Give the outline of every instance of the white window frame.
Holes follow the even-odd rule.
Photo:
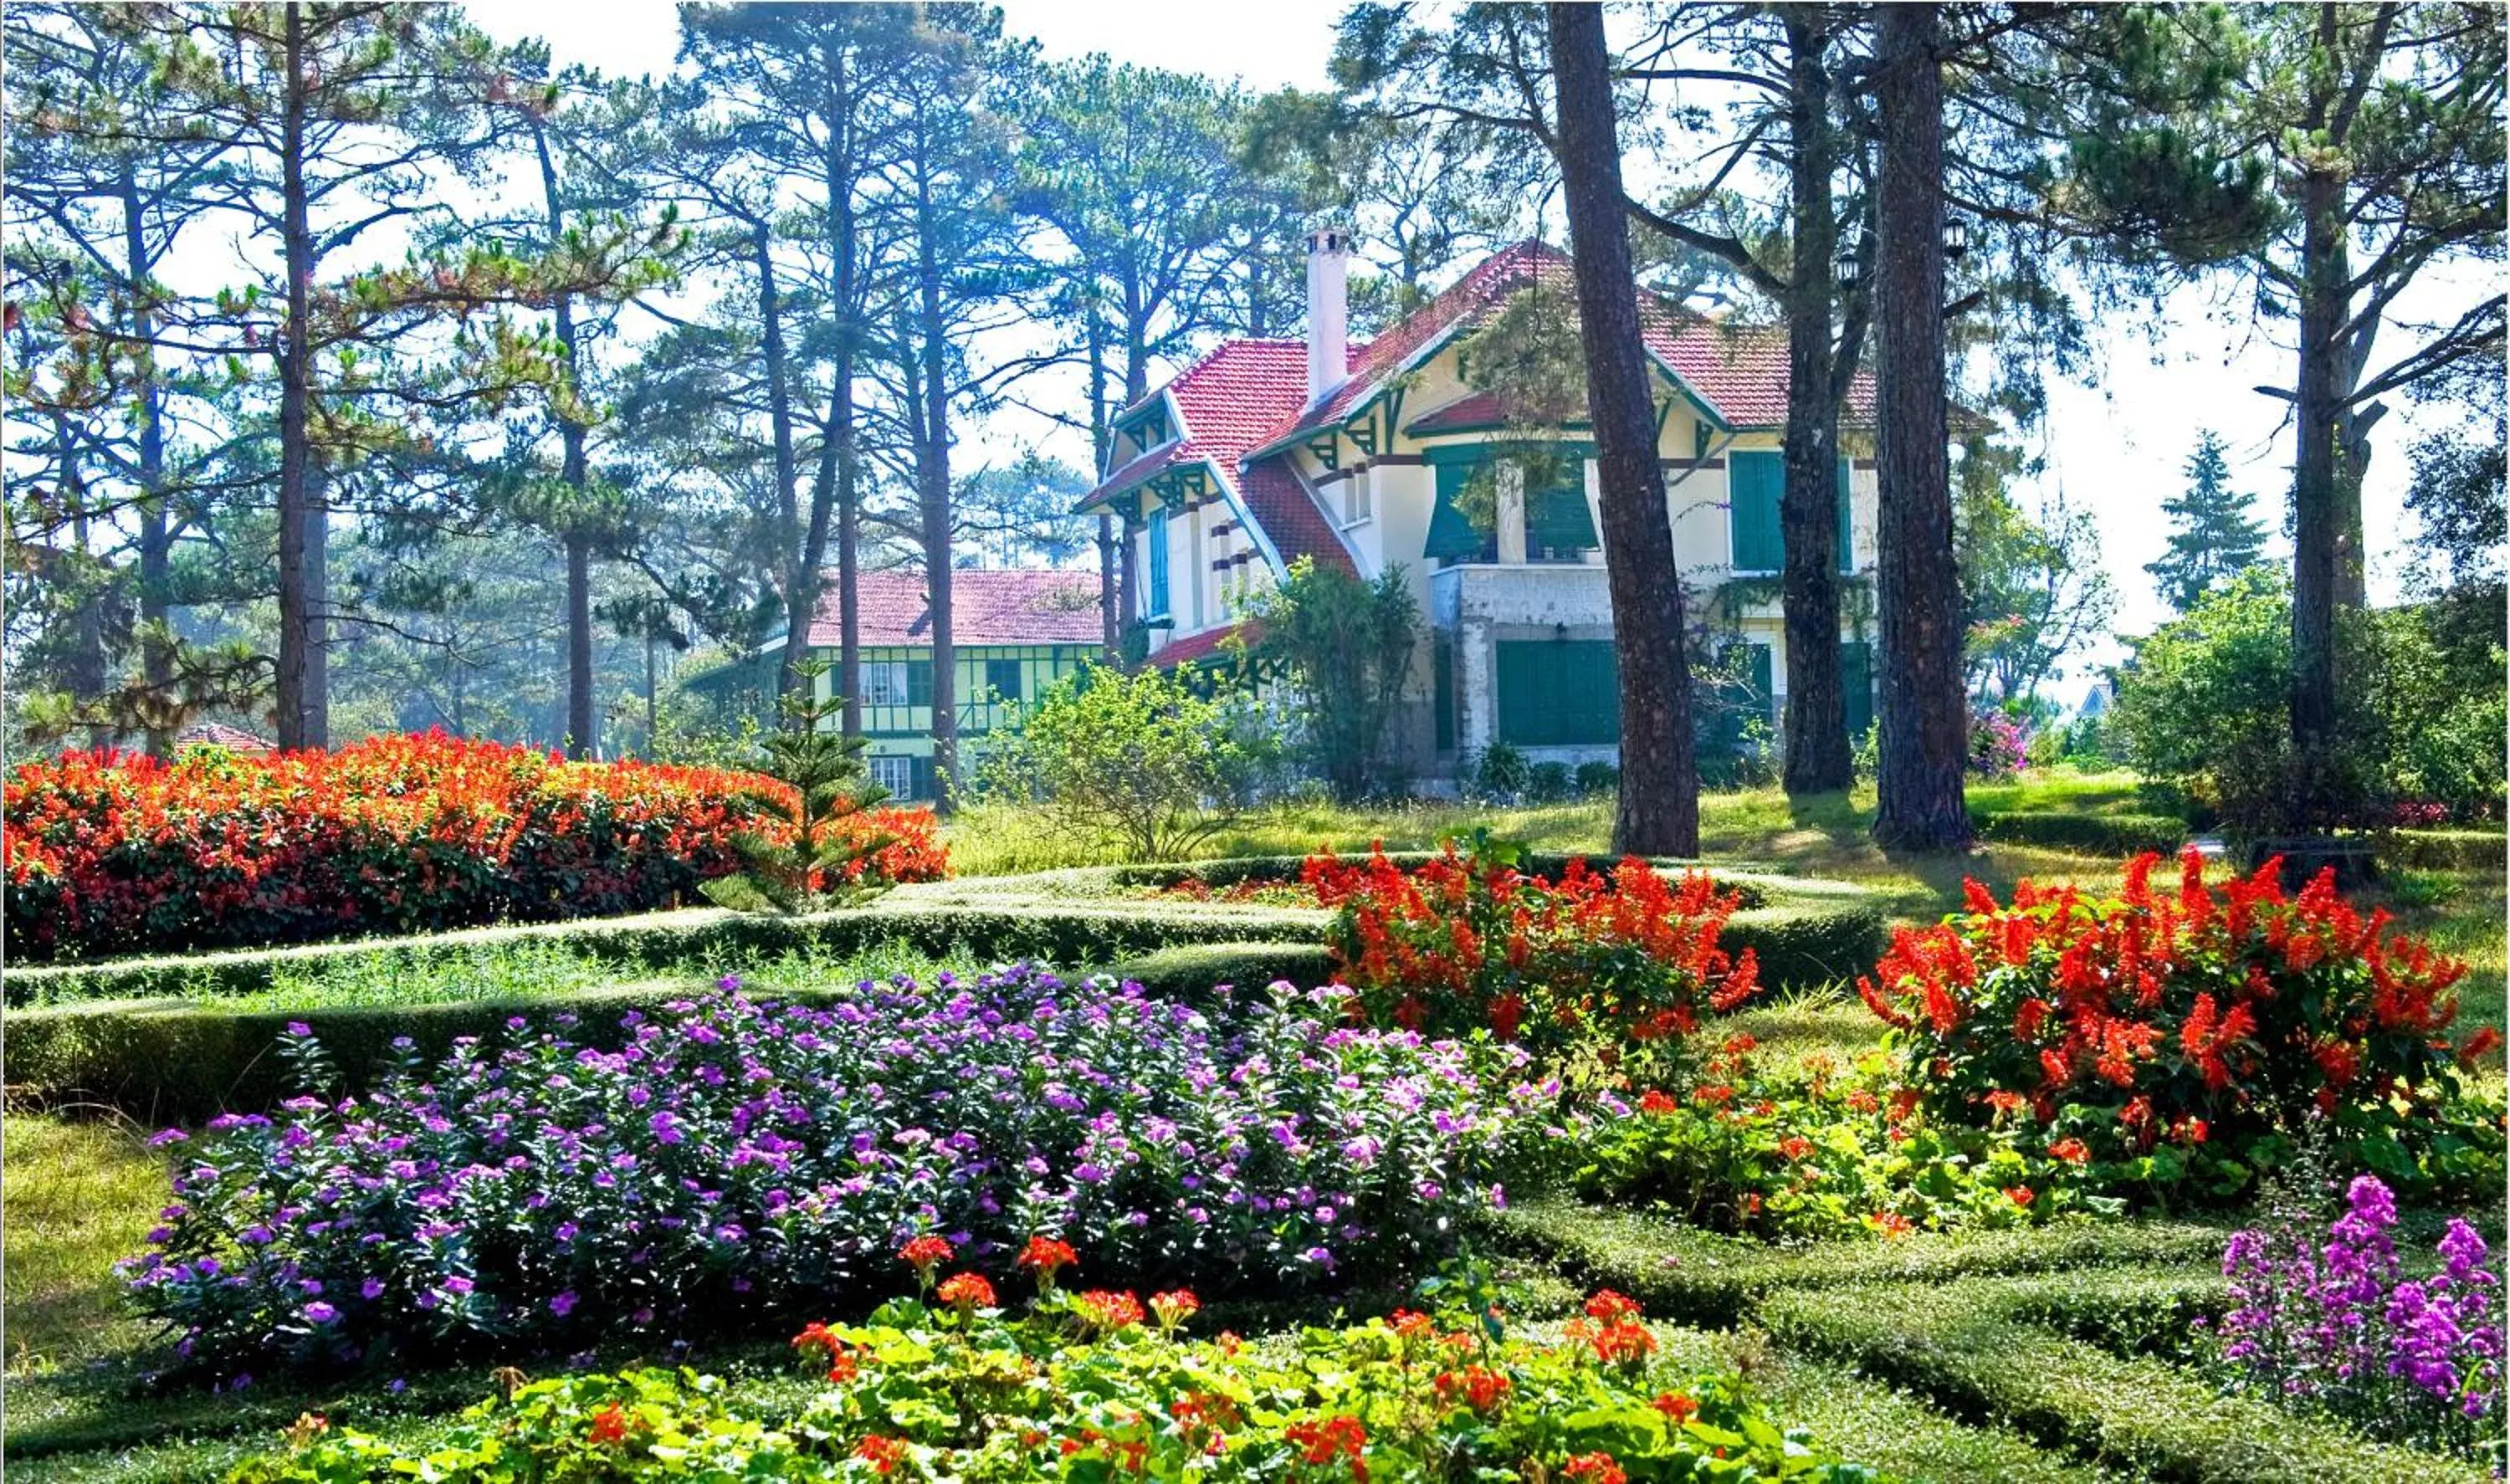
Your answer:
[[[872,781],[887,790],[893,798],[906,799],[911,796],[914,785],[914,757],[902,754],[872,754],[865,759]]]
[[[902,706],[910,704],[909,662],[898,660],[862,661],[859,666],[864,693],[859,704],[865,705]]]

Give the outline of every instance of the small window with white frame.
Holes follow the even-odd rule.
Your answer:
[[[863,662],[859,666],[863,693],[860,704],[866,705],[904,705],[909,704],[908,663],[901,661]],[[891,759],[873,759],[878,762]]]
[[[867,760],[871,780],[893,798],[905,799],[912,797],[914,781],[914,757],[900,755],[872,755]]]

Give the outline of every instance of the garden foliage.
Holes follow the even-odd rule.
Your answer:
[[[674,905],[695,895],[702,882],[736,868],[735,836],[760,826],[742,796],[762,783],[754,775],[629,762],[570,762],[539,749],[431,734],[376,738],[341,748],[246,758],[203,748],[171,763],[130,753],[81,753],[19,765],[6,784],[7,932],[13,958],[21,960],[312,941],[331,937],[623,913]],[[862,831],[893,837],[872,858],[866,873],[890,881],[934,880],[947,870],[929,812],[884,809],[860,819]]]
[[[2323,1231],[2299,1225],[2235,1233],[2222,1259],[2231,1300],[2216,1328],[2222,1359],[2238,1389],[2324,1409],[2380,1437],[2495,1460],[2499,1450],[2505,1319],[2500,1276],[2486,1266],[2488,1246],[2469,1222],[2453,1218],[2439,1244],[2440,1271],[2409,1278],[2392,1240],[2398,1216],[2392,1193],[2373,1175],[2350,1181],[2344,1212]]]
[[[224,1117],[177,1153],[174,1203],[132,1277],[139,1307],[174,1329],[189,1360],[221,1372],[263,1360],[328,1367],[501,1343],[538,1349],[612,1334],[688,1335],[879,1292],[903,1276],[891,1253],[915,1233],[941,1234],[997,1274],[1027,1234],[1059,1236],[1104,1276],[1284,1291],[1406,1263],[1437,1248],[1545,1125],[1533,1112],[1557,1094],[1523,1078],[1522,1053],[1344,1026],[1285,991],[1221,1023],[1103,979],[1074,984],[1023,968],[970,981],[868,983],[818,1008],[756,1004],[732,992],[673,1008],[611,1052],[544,1033],[499,1050],[472,1041],[433,1066],[412,1062],[365,1096],[299,1096],[274,1116]],[[320,1081],[319,1049],[299,1035],[292,1051]]]
[[[1045,692],[1021,712],[1019,727],[987,754],[980,780],[987,791],[1009,799],[1038,801],[1060,829],[1137,861],[1181,858],[1232,822],[1271,755],[1272,743],[1251,719],[1244,701],[1198,696],[1172,672],[1149,668],[1128,672],[1094,666]]]
[[[860,756],[868,741],[838,729],[846,699],[818,696],[818,681],[830,666],[815,659],[794,666],[802,688],[778,699],[783,726],[761,739],[759,771],[773,781],[753,787],[745,796],[761,818],[779,826],[736,832],[731,843],[741,870],[704,884],[708,898],[732,910],[798,914],[853,904],[892,885],[873,865],[879,854],[894,841],[873,829],[872,812],[889,794],[871,782]]]
[[[2279,1164],[2313,1119],[2355,1161],[2396,1181],[2499,1182],[2499,1139],[2470,1143],[2455,1113],[2459,1060],[2484,1056],[2499,1040],[2489,1028],[2456,1046],[2449,1039],[2464,965],[2390,929],[2383,910],[2363,917],[2339,896],[2327,872],[2294,897],[2279,886],[2280,860],[2215,888],[2191,846],[2172,886],[2154,887],[2157,855],[2131,861],[2115,898],[2021,883],[2009,907],[1970,882],[1967,911],[1924,931],[1902,930],[1859,993],[1893,1031],[1905,1077],[1938,1118],[1997,1128],[2022,1122],[2047,1153],[2126,1182],[2229,1198],[2247,1189],[2258,1169]]]
[[[1845,1484],[1883,1476],[1818,1451],[1804,1433],[1782,1430],[1738,1375],[1681,1372],[1662,1359],[1635,1303],[1608,1290],[1594,1294],[1566,1336],[1549,1344],[1506,1333],[1490,1313],[1432,1316],[1409,1310],[1342,1330],[1309,1329],[1288,1346],[1183,1338],[1195,1295],[1046,1291],[1026,1320],[1007,1319],[988,1281],[964,1274],[942,1281],[927,1301],[894,1300],[861,1324],[811,1324],[793,1342],[801,1365],[820,1385],[800,1401],[774,1408],[733,1400],[719,1382],[685,1371],[647,1370],[531,1383],[477,1408],[423,1453],[356,1433],[300,1432],[294,1449],[247,1464],[237,1484],[310,1484],[422,1475],[446,1482],[529,1477],[816,1479],[878,1476],[971,1480],[1255,1479],[1319,1484],[1443,1478],[1537,1478],[1578,1484],[1682,1479]]]
[[[1523,851],[1481,837],[1468,853],[1450,840],[1439,854],[1407,871],[1377,851],[1364,861],[1347,861],[1327,852],[1310,858],[1302,878],[1336,915],[1326,935],[1340,974],[1368,1022],[1454,1035],[1486,1029],[1502,1040],[1552,1051],[1593,1037],[1671,1047],[1695,1030],[1703,1012],[1735,1008],[1758,990],[1754,953],[1731,957],[1719,946],[1719,933],[1741,900],[1697,871],[1672,882],[1634,856],[1602,873],[1573,858],[1556,880],[1525,871]]]

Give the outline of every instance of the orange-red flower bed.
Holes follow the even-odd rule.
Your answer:
[[[11,956],[25,961],[287,942],[649,910],[694,900],[699,882],[736,869],[732,837],[746,829],[775,833],[742,795],[780,786],[741,772],[627,762],[571,762],[535,748],[429,733],[261,757],[194,752],[175,762],[100,751],[21,765],[8,777],[5,807],[6,922]],[[937,879],[947,868],[929,811],[884,809],[848,826],[893,839],[865,868],[888,882]]]

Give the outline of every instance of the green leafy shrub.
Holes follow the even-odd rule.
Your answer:
[[[2485,1055],[2500,1039],[2488,1028],[2457,1048],[2447,1040],[2465,966],[2357,913],[2337,894],[2330,872],[2288,898],[2272,860],[2253,877],[2209,887],[2201,855],[2187,850],[2175,891],[2153,890],[2154,855],[2130,862],[2117,897],[2020,884],[2008,908],[1974,882],[1966,885],[1968,909],[1924,932],[1902,930],[1859,992],[1888,1026],[1907,1082],[1939,1119],[1994,1128],[2027,1121],[2047,1153],[2085,1166],[2103,1183],[2221,1199],[2243,1194],[2261,1168],[2281,1163],[2310,1120],[2322,1120],[2349,1157],[2387,1177],[2423,1187],[2499,1180],[2500,1139],[2469,1140],[2456,1063]]]
[[[988,753],[979,775],[984,788],[1017,798],[1036,798],[1062,828],[1105,842],[1131,859],[1164,860],[1182,856],[1231,824],[1270,748],[1240,701],[1198,696],[1175,673],[1150,668],[1129,672],[1092,666],[1050,688],[1021,711],[1017,728]]]
[[[1521,749],[1509,742],[1498,740],[1482,749],[1464,771],[1474,797],[1494,803],[1513,803],[1523,799],[1532,786],[1533,766]]]
[[[1778,1237],[1904,1237],[1921,1230],[2016,1228],[2084,1209],[2115,1209],[2117,1202],[2086,1195],[2074,1169],[2007,1128],[1983,1129],[1935,1122],[1892,1086],[1879,1051],[1849,1068],[1819,1052],[1784,1070],[1764,1070],[1750,1036],[1737,1036],[1707,1057],[1688,1089],[1648,1088],[1631,1099],[1608,1095],[1577,1130],[1583,1159],[1574,1181],[1583,1197],[1664,1211],[1695,1226]]]
[[[1574,776],[1574,790],[1578,797],[1591,798],[1611,794],[1617,790],[1620,771],[1613,764],[1600,761],[1590,761],[1577,765]]]
[[[2433,617],[2421,608],[2344,613],[2339,624],[2339,666],[2356,680],[2346,688],[2330,753],[2308,761],[2292,756],[2289,717],[2292,667],[2289,584],[2275,573],[2254,568],[2204,598],[2185,616],[2136,642],[2134,658],[2121,671],[2113,722],[2127,759],[2140,773],[2176,783],[2236,831],[2261,835],[2336,823],[2384,825],[2397,800],[2432,800],[2459,818],[2499,818],[2504,788],[2503,732],[2510,696],[2498,682],[2498,658],[2486,685],[2468,686],[2435,635]],[[2342,807],[2337,819],[2299,819],[2290,813],[2304,767],[2323,781]]]
[[[1006,1481],[1236,1478],[1350,1484],[1382,1479],[1529,1476],[1580,1484],[1618,1484],[1628,1478],[1846,1484],[1884,1477],[1818,1452],[1806,1435],[1782,1429],[1738,1375],[1676,1370],[1629,1299],[1599,1292],[1567,1337],[1549,1344],[1506,1334],[1493,1314],[1407,1313],[1338,1330],[1309,1329],[1283,1347],[1187,1339],[1177,1333],[1198,1307],[1193,1293],[1047,1292],[1025,1321],[1005,1318],[991,1283],[964,1274],[940,1282],[927,1301],[895,1300],[861,1324],[811,1324],[793,1346],[820,1389],[783,1409],[733,1404],[719,1382],[686,1371],[650,1370],[536,1382],[477,1407],[421,1457],[361,1433],[300,1432],[293,1447],[239,1468],[234,1484],[331,1484],[423,1474],[445,1482],[535,1478],[813,1480],[872,1475]]]
[[[1286,669],[1299,702],[1302,734],[1308,752],[1334,798],[1350,804],[1386,790],[1395,780],[1387,742],[1421,632],[1420,611],[1399,566],[1389,565],[1370,582],[1301,556],[1278,585],[1255,595],[1250,615],[1263,630],[1258,651]]]

